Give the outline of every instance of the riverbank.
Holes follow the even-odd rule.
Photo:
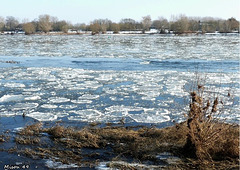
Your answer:
[[[26,166],[32,169],[36,169],[40,167],[44,169],[53,168],[78,168],[83,167],[88,168],[103,169],[109,167],[124,169],[138,169],[142,168],[163,169],[186,169],[197,168],[224,169],[228,168],[239,169],[239,163],[238,155],[229,154],[229,150],[238,150],[239,136],[239,125],[233,125],[225,124],[227,131],[224,138],[229,139],[228,142],[232,139],[236,139],[236,143],[222,143],[219,140],[217,146],[226,147],[221,149],[226,153],[218,151],[219,154],[211,161],[202,162],[195,158],[185,150],[187,140],[188,128],[186,122],[180,123],[170,127],[162,128],[158,128],[154,126],[131,125],[117,124],[105,124],[93,123],[89,124],[77,122],[48,122],[42,123],[27,117],[18,116],[14,117],[4,117],[0,118],[1,131],[0,142],[1,154],[0,166],[8,170],[12,166]]]
[[[107,35],[105,36],[114,35],[150,35],[169,36],[186,36],[211,35],[219,36],[228,35],[239,35],[239,32],[205,32],[207,33],[199,32],[194,32],[176,33],[171,32],[167,33],[158,33],[147,31],[149,32],[135,31],[120,31],[116,33],[115,33],[112,31],[108,31],[104,33],[95,33],[91,31],[83,31],[81,32],[49,32],[45,33],[43,32],[39,32],[28,34],[25,35],[29,35],[27,36],[35,35],[52,36],[52,35],[56,36],[61,35],[59,36],[72,35]],[[12,32],[6,31],[8,32],[1,32],[0,35],[24,35],[26,34],[23,32]]]

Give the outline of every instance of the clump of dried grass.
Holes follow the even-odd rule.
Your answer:
[[[198,91],[191,92],[191,97],[190,110],[188,114],[187,124],[188,130],[187,141],[184,150],[190,155],[195,157],[202,162],[222,159],[223,160],[228,157],[235,158],[239,156],[239,128],[232,125],[226,123],[220,122],[217,116],[220,114],[219,106],[219,101],[218,97],[215,97],[212,102],[208,99],[204,99],[204,87],[199,85],[198,86]]]
[[[130,141],[130,142],[135,140],[138,136],[138,132],[130,129],[126,129],[125,127],[115,127],[117,128],[111,127],[106,127],[108,128],[96,129],[96,133],[98,134],[104,139],[111,141],[117,141],[126,142]]]
[[[60,141],[66,144],[71,147],[76,146],[80,147],[78,148],[85,147],[94,148],[98,148],[98,142],[99,136],[96,134],[91,133],[89,130],[85,129],[78,130],[73,128],[66,128],[62,126],[56,126],[52,128],[51,128],[45,131],[48,133],[54,138],[60,138],[59,142]]]
[[[42,129],[42,123],[39,122],[39,123],[34,124],[27,126],[23,129],[18,132],[19,135],[32,136],[37,136],[41,133]]]
[[[0,142],[5,142],[4,135],[0,135]]]
[[[25,136],[23,137],[17,137],[15,138],[15,142],[19,144],[27,145],[32,144],[30,145],[37,144],[40,142],[40,138],[36,137]]]
[[[18,132],[18,136],[15,137],[15,142],[19,144],[26,145],[30,145],[30,144],[32,145],[40,143],[40,138],[38,137],[42,131],[42,123],[37,123],[35,124],[34,124],[27,126]]]

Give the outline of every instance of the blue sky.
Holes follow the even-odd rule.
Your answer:
[[[141,21],[142,17],[147,15],[151,16],[152,20],[156,19],[160,16],[170,19],[172,15],[184,14],[188,16],[210,16],[225,19],[232,17],[234,17],[240,20],[240,0],[1,0],[0,7],[0,16],[4,17],[9,16],[14,16],[21,21],[27,17],[30,21],[36,19],[39,15],[44,14],[48,14],[57,17],[61,20],[66,20],[72,22],[73,24],[78,23],[85,23],[87,24],[91,21],[95,19],[103,19],[107,18],[115,22],[119,22],[123,18],[131,18],[137,21]]]

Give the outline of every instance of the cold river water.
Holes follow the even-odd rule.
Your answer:
[[[220,106],[221,111],[220,118],[228,121],[235,122],[240,120],[239,110],[239,51],[240,41],[238,35],[214,35],[185,36],[139,35],[103,35],[91,36],[87,35],[59,36],[55,35],[51,36],[35,35],[31,36],[19,35],[0,35],[0,116],[10,116],[26,114],[28,116],[41,121],[54,121],[58,120],[88,122],[118,122],[123,118],[130,123],[171,123],[174,119],[177,123],[185,120],[184,113],[187,113],[189,104],[189,93],[200,76],[200,81],[210,93],[208,97],[218,97],[224,103]]]

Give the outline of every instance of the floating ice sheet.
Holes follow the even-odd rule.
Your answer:
[[[18,103],[12,106],[12,108],[13,112],[15,110],[26,110],[33,109],[37,107],[38,107],[39,104],[37,103]]]
[[[63,103],[68,102],[71,100],[63,97],[52,97],[48,99],[50,101],[48,102],[55,103]]]
[[[58,118],[57,115],[52,114],[54,113],[42,112],[30,112],[32,113],[27,113],[29,114],[25,115],[31,117],[40,121],[52,121],[57,119]]]
[[[44,104],[40,106],[43,108],[50,109],[55,109],[59,106],[55,105],[48,104]]]
[[[0,102],[9,102],[16,101],[14,102],[19,101],[25,100],[23,99],[26,98],[22,95],[5,95],[0,98]]]

